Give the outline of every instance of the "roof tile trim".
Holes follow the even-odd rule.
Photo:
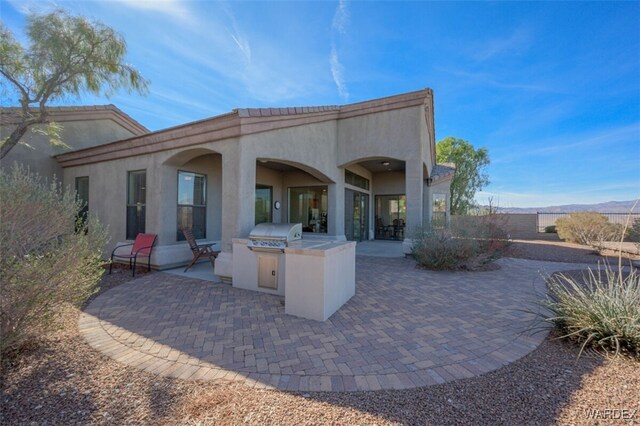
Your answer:
[[[283,115],[272,114],[272,108],[253,108],[235,109],[228,113],[139,136],[91,148],[87,148],[54,156],[63,168],[72,166],[110,160],[192,145],[192,142],[176,143],[181,129],[220,127],[218,132],[202,131],[196,133],[208,133],[211,141],[264,131],[335,119],[344,119],[356,116],[418,105],[433,97],[431,88],[422,90],[340,106],[294,107],[295,114],[289,114],[290,108],[282,108],[288,112]],[[238,121],[234,124],[225,124],[229,119]],[[263,123],[259,124],[259,120],[267,120]],[[279,114],[281,109],[277,108]],[[280,121],[280,125],[275,124]]]
[[[113,104],[106,105],[68,106],[56,106],[46,107],[50,115],[52,115],[55,121],[64,122],[89,120],[93,119],[108,118],[100,115],[95,115],[95,113],[110,114],[114,116],[110,118],[117,122],[137,136],[148,134],[151,131]],[[18,107],[0,107],[1,121],[3,125],[10,124],[16,124],[16,114],[22,110]]]
[[[436,164],[433,168],[431,174],[431,179],[436,183],[440,181],[444,180],[455,174],[456,168],[453,163],[442,163],[440,164]]]

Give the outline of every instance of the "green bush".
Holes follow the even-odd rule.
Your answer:
[[[544,232],[547,233],[556,233],[558,232],[555,225],[549,225],[544,228]]]
[[[556,221],[556,228],[560,239],[567,241],[585,245],[599,246],[602,242],[609,241],[619,241],[622,236],[622,227],[609,222],[608,218],[601,214],[594,212],[576,212],[561,218]]]
[[[59,182],[47,183],[38,176],[19,166],[15,166],[10,172],[0,171],[0,331],[1,335],[0,352],[16,349],[32,338],[55,327],[59,309],[65,302],[79,307],[96,289],[96,285],[104,270],[102,266],[102,252],[107,240],[103,227],[92,218],[83,223],[76,220],[82,205],[75,198],[74,191],[64,190]]]
[[[474,269],[498,257],[508,244],[508,236],[503,229],[504,216],[498,215],[487,215],[485,216],[464,216],[456,217],[449,228],[438,228],[432,227],[416,232],[413,240],[412,253],[417,262],[428,269],[444,270]]]
[[[587,345],[613,351],[617,354],[623,352],[636,357],[640,356],[640,276],[635,268],[626,276],[621,276],[619,271],[615,271],[607,265],[596,270],[589,269],[587,274],[581,278],[563,274],[556,274],[547,279],[548,297],[541,303],[550,313],[543,316],[544,320],[553,324],[561,331],[563,337],[581,342],[583,350]]]

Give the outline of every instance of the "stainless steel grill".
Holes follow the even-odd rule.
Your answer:
[[[283,252],[290,242],[301,239],[302,237],[302,223],[296,223],[274,224],[272,223],[261,223],[254,228],[249,235],[249,239],[248,248],[254,251],[273,252]]]

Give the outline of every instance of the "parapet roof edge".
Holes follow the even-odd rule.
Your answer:
[[[53,116],[55,121],[78,121],[89,120],[95,117],[86,117],[96,112],[100,113],[103,112],[112,113],[128,127],[137,136],[150,133],[150,130],[129,115],[113,104],[107,104],[103,105],[66,106],[51,106],[47,107],[48,112]],[[1,107],[0,112],[5,116],[22,111],[19,107]],[[9,119],[4,118],[7,124],[12,124],[16,122],[9,117]]]
[[[267,108],[237,108],[229,112],[215,116],[171,127],[98,146],[86,148],[56,155],[55,158],[64,161],[71,156],[85,153],[89,156],[91,150],[102,150],[124,144],[129,144],[138,140],[160,137],[168,133],[174,132],[178,133],[183,129],[207,123],[216,124],[216,122],[222,122],[234,116],[243,121],[247,119],[274,118],[292,116],[325,116],[332,111],[338,114],[337,119],[341,118],[342,113],[346,114],[346,118],[368,113],[369,109],[383,107],[407,101],[413,101],[430,97],[433,93],[431,89],[427,88],[416,91],[348,104],[341,106],[336,105],[326,106],[303,107]],[[167,136],[167,141],[178,137]],[[113,149],[117,151],[121,149]]]

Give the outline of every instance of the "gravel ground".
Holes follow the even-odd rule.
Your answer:
[[[26,350],[18,360],[3,360],[0,389],[0,424],[217,424],[405,424],[438,425],[539,425],[640,424],[640,370],[638,362],[622,358],[608,359],[590,352],[577,359],[578,349],[570,344],[549,338],[537,349],[525,357],[497,371],[478,377],[435,386],[402,391],[303,394],[249,389],[242,385],[227,383],[200,383],[157,377],[120,364],[100,354],[87,345],[77,331],[78,311],[69,307],[64,314],[64,327]],[[130,279],[129,271],[118,271],[103,279],[103,291]],[[634,419],[606,420],[603,416],[624,416]]]
[[[617,252],[605,252],[604,256],[599,254],[589,247],[577,244],[560,241],[538,240],[515,240],[510,247],[508,252],[504,256],[528,259],[575,263],[596,263],[605,261],[615,266],[618,262]],[[629,260],[638,261],[640,257],[631,255],[627,253],[623,253],[623,262],[628,265]]]

